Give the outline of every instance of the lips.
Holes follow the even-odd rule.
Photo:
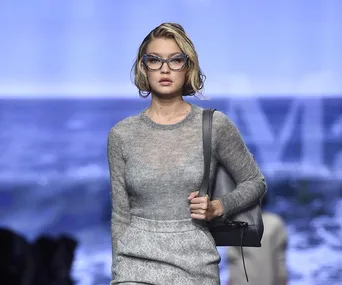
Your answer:
[[[173,81],[171,79],[167,78],[163,78],[159,80],[159,83],[172,83]]]

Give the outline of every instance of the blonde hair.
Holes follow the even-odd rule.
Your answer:
[[[151,90],[143,64],[142,65],[143,56],[146,51],[147,47],[152,40],[158,38],[167,38],[174,39],[183,53],[188,56],[186,79],[183,89],[183,96],[191,96],[201,92],[204,86],[205,76],[202,72],[199,65],[198,56],[194,46],[192,42],[185,32],[184,28],[180,25],[176,23],[163,23],[151,31],[145,38],[139,47],[137,57],[134,63],[131,71],[134,71],[134,83],[139,90],[139,95],[144,98],[148,97],[151,92]]]

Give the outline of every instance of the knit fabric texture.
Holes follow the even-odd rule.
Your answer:
[[[187,198],[191,192],[199,190],[204,172],[202,129],[202,114],[203,108],[191,103],[191,110],[184,119],[177,123],[167,125],[155,123],[146,114],[147,108],[138,114],[122,120],[110,129],[108,140],[108,158],[110,174],[112,205],[112,245],[114,262],[118,238],[124,234],[130,223],[131,215],[154,220],[178,220],[190,218],[190,205]],[[263,196],[266,190],[265,180],[253,156],[246,146],[238,129],[228,116],[220,111],[215,111],[213,118],[212,141],[211,178],[219,161],[231,174],[237,185],[236,190],[219,199],[224,209],[223,219],[250,206]]]

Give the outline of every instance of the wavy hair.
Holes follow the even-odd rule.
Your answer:
[[[183,96],[192,96],[199,92],[200,95],[204,86],[205,76],[201,70],[199,65],[198,56],[193,43],[187,35],[184,29],[180,24],[174,23],[163,23],[151,31],[144,39],[139,47],[137,56],[132,68],[131,73],[134,71],[134,83],[138,89],[140,97],[146,98],[150,95],[151,91],[145,69],[142,63],[144,53],[146,53],[147,47],[152,40],[158,38],[163,38],[174,39],[182,52],[188,56],[186,79],[183,88]]]

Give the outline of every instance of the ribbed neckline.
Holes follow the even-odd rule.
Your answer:
[[[189,113],[187,114],[185,118],[178,122],[173,124],[161,124],[157,123],[150,118],[150,117],[146,115],[146,110],[147,112],[148,107],[143,110],[140,115],[141,121],[142,119],[145,123],[154,128],[165,130],[175,129],[180,127],[182,126],[192,118],[196,113],[196,111],[198,108],[197,106],[188,102],[187,102],[191,107],[191,109]]]

